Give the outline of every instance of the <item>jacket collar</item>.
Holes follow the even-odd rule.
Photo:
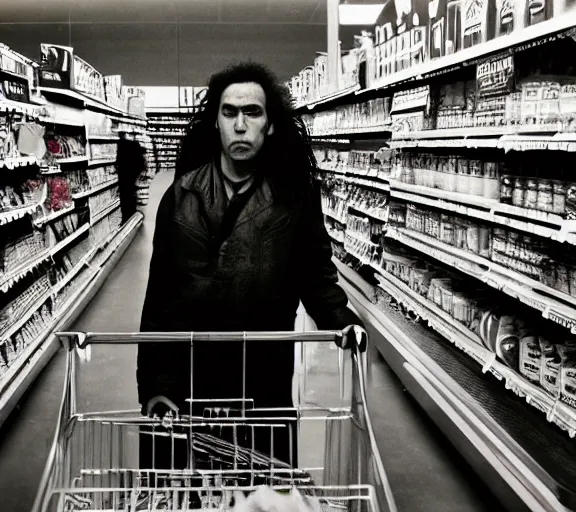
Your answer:
[[[212,161],[183,176],[180,183],[181,187],[191,192],[196,192],[202,198],[207,214],[214,220],[215,215],[221,217],[226,207],[227,202],[223,179],[214,162]],[[247,222],[271,206],[273,202],[273,192],[269,181],[265,178],[262,183],[252,195],[244,209],[239,215],[236,226],[238,226]]]

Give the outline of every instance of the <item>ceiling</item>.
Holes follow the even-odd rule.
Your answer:
[[[230,24],[287,25],[291,24],[306,25],[326,25],[327,17],[326,0],[41,0],[0,0],[0,24],[43,24],[64,23],[81,24],[86,23],[119,24],[146,23],[169,24]]]

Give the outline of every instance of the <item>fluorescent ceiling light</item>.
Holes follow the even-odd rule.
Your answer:
[[[376,22],[385,5],[386,4],[341,4],[339,7],[339,23],[342,25],[353,25],[362,26],[375,25]]]

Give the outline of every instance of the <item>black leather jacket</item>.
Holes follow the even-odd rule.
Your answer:
[[[293,331],[298,306],[301,301],[320,329],[342,329],[348,325],[362,323],[347,307],[347,297],[337,283],[337,272],[332,260],[331,242],[324,225],[319,190],[314,190],[307,199],[290,207],[275,201],[271,185],[265,180],[254,193],[240,214],[232,233],[217,252],[212,249],[212,242],[226,206],[226,196],[221,175],[214,165],[206,165],[176,180],[163,197],[158,211],[148,286],[142,316],[141,331]],[[143,404],[154,395],[165,394],[177,401],[183,400],[184,387],[190,390],[190,347],[182,344],[156,345],[142,344],[138,356],[139,403]],[[217,344],[194,346],[194,396],[198,393],[229,397],[231,391],[241,389],[241,382],[224,386],[221,381],[238,378],[242,367],[242,356],[238,346]],[[258,373],[260,383],[267,376],[290,382],[294,368],[293,345],[285,343],[265,343],[249,348],[248,359],[250,374]]]

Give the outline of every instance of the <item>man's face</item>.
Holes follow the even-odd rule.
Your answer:
[[[221,97],[217,121],[223,151],[231,160],[240,161],[246,161],[255,157],[262,148],[266,136],[272,133],[273,129],[269,124],[266,112],[266,99],[264,90],[259,84],[251,82],[232,84],[225,89]]]

